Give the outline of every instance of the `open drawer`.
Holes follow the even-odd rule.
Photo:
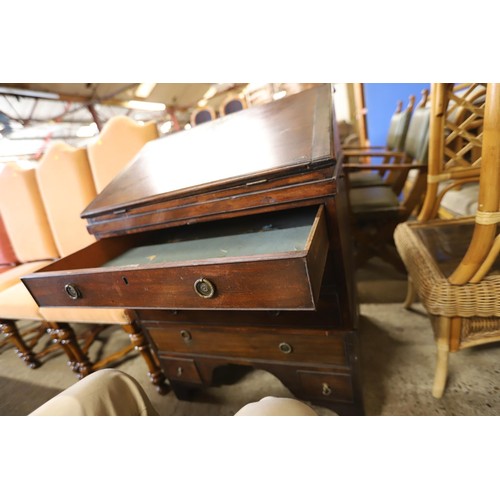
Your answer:
[[[270,310],[315,310],[328,251],[328,238],[323,206],[315,206],[226,220],[103,239],[22,279],[39,306],[120,307],[134,309],[227,309]]]

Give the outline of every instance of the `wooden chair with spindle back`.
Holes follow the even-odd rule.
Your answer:
[[[406,136],[403,154],[403,161],[399,163],[372,165],[348,163],[345,168],[349,175],[351,169],[381,169],[390,171],[391,184],[360,186],[354,189],[349,189],[348,196],[351,214],[351,225],[354,242],[356,266],[361,267],[370,258],[377,256],[389,263],[399,270],[404,271],[404,267],[395,249],[393,238],[393,233],[396,226],[410,217],[423,200],[426,184],[430,109],[427,105],[428,92],[424,90],[422,100],[413,112]],[[400,196],[403,187],[407,181],[411,170],[417,174],[411,179],[410,185],[403,196]]]
[[[409,125],[415,102],[415,96],[410,96],[408,105],[404,110],[402,101],[398,101],[397,107],[390,120],[385,146],[371,146],[364,148],[357,146],[343,148],[343,153],[344,165],[363,162],[367,164],[361,171],[354,171],[354,166],[348,169],[347,181],[348,189],[359,187],[378,185],[390,185],[393,181],[393,173],[386,176],[387,172],[378,165],[376,170],[368,170],[367,168],[373,159],[380,159],[382,164],[400,163],[404,161],[404,146]]]

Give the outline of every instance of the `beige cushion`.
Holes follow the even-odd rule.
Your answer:
[[[451,189],[447,192],[444,195],[441,202],[441,207],[445,209],[447,212],[455,217],[468,216],[472,216],[476,214],[478,206],[479,188],[479,182],[466,184],[457,189]]]
[[[84,323],[113,324],[130,324],[131,320],[125,309],[99,308],[67,307],[40,307],[40,313],[46,321],[53,322]]]
[[[34,272],[51,263],[53,261],[38,261],[19,265],[1,273],[0,276],[0,290],[3,290],[15,284],[19,283],[20,278],[24,276]]]
[[[291,398],[276,397],[268,396],[257,402],[247,404],[238,411],[234,416],[318,416],[314,410],[306,404]]]
[[[38,307],[36,303],[23,283],[20,282],[0,292],[0,318],[4,319],[23,320],[43,320],[42,316],[39,314]]]
[[[24,169],[14,162],[7,163],[0,173],[0,211],[14,250],[19,260],[25,262],[58,258],[59,254],[55,244],[39,190],[34,168]]]
[[[95,197],[96,193],[85,149],[78,149],[61,142],[54,142],[48,149],[36,170],[36,175],[42,198],[58,251],[62,257],[66,256],[94,242],[95,238],[88,233],[85,220],[80,217],[81,213]]]
[[[95,185],[98,193],[102,191],[105,187],[123,168],[129,164],[134,157],[147,142],[159,137],[158,131],[155,123],[151,122],[141,125],[130,118],[125,116],[117,116],[110,119],[105,125],[100,133],[96,142],[88,146],[88,154]]]
[[[101,369],[79,381],[48,401],[29,415],[32,416],[158,416],[157,412],[148,398],[144,390],[134,378],[127,374],[115,369]]]
[[[390,187],[381,186],[379,187],[362,187],[350,190],[349,192],[349,196],[352,212],[354,213],[378,211],[391,208],[395,208],[399,206],[399,200]]]

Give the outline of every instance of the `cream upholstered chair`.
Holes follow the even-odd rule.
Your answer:
[[[0,215],[0,273],[7,270],[18,264],[18,260],[16,256],[11,243],[10,238],[4,225],[2,217]]]
[[[146,143],[159,137],[158,129],[155,122],[149,122],[142,125],[125,116],[115,116],[106,123],[94,143],[87,145],[88,156],[97,193],[100,193],[111,180],[127,165]]]
[[[164,377],[152,349],[140,330],[136,326],[131,315],[127,310],[116,308],[42,307],[39,311],[45,320],[53,325],[50,330],[52,337],[64,346],[73,359],[75,369],[81,377],[122,358],[135,349],[140,352],[148,367],[152,381],[157,385],[159,391],[164,391]],[[77,149],[62,143],[54,143],[37,169],[37,180],[57,247],[62,258],[93,243],[96,239],[88,233],[85,222],[79,215],[95,197],[96,192],[87,155],[85,149]],[[102,330],[102,325],[119,324],[129,333],[131,343],[119,352],[93,362],[88,357],[88,349],[93,341]],[[77,341],[71,323],[97,324],[91,331],[82,347]]]
[[[0,209],[11,243],[20,263],[16,266],[0,274],[0,293],[6,302],[0,305],[0,330],[8,343],[15,346],[20,357],[24,361],[32,368],[40,366],[40,359],[52,349],[44,350],[35,355],[32,348],[45,333],[46,325],[35,304],[28,295],[26,300],[16,298],[16,290],[23,295],[25,291],[19,278],[43,267],[60,256],[54,240],[38,187],[34,168],[24,169],[14,161],[5,165],[0,174]],[[20,331],[16,324],[16,319],[23,319],[42,323],[39,328],[24,328]]]
[[[65,308],[39,308],[23,284],[19,282],[0,292],[0,317],[11,320],[11,325],[15,319],[40,319],[48,324],[52,339],[61,346],[68,356],[72,369],[81,377],[111,362],[115,362],[136,348],[146,361],[151,378],[160,391],[164,391],[164,377],[147,341],[135,325],[132,318],[127,311],[121,309]],[[85,223],[80,217],[80,213],[96,195],[89,164],[85,150],[73,148],[61,142],[57,142],[52,144],[42,159],[36,171],[36,177],[56,246],[63,257],[93,242],[94,238],[88,234]],[[92,363],[87,355],[88,349],[106,324],[121,324],[129,334],[131,343],[119,352]],[[86,332],[85,344],[81,346],[70,323],[86,323],[98,326]]]
[[[486,102],[462,103],[469,111],[469,119],[457,123],[448,111],[458,100],[452,84],[436,84],[432,109],[430,152],[430,175],[437,176],[445,167],[455,172],[455,178],[465,179],[479,168],[479,186],[478,209],[475,217],[462,217],[449,220],[427,219],[427,207],[422,208],[422,221],[403,223],[396,228],[395,239],[398,250],[406,266],[415,290],[429,315],[435,336],[437,348],[437,359],[432,395],[437,398],[443,397],[448,373],[449,353],[477,345],[500,341],[500,236],[499,232],[500,218],[500,84],[487,84]]]

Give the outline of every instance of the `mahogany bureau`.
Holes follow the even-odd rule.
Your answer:
[[[228,364],[264,369],[275,375],[300,399],[328,407],[343,415],[363,415],[358,356],[357,307],[354,285],[346,194],[333,102],[333,89],[328,83],[266,105],[258,106],[149,142],[124,171],[119,174],[82,213],[90,233],[96,235],[98,242],[23,279],[39,306],[119,307],[133,310],[159,358],[164,373],[178,398],[189,398],[193,389],[213,384]]]

